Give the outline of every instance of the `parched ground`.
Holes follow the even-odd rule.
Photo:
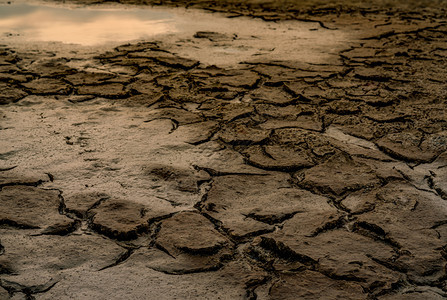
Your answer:
[[[6,45],[0,46],[0,299],[388,299],[445,299],[447,295],[447,27],[445,1],[378,1],[373,5],[360,1],[194,1],[119,1],[129,4],[177,5],[223,12],[229,17],[250,16],[272,22],[284,20],[314,22],[323,30],[356,30],[359,36],[327,62],[309,63],[301,61],[255,59],[228,67],[210,66],[175,53],[173,44],[156,41],[125,45],[99,53],[59,56],[49,51],[29,51]],[[191,38],[211,44],[234,38],[215,32],[202,32]],[[90,4],[96,1],[75,1]]]

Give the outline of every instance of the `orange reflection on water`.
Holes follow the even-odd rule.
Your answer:
[[[112,41],[117,42],[141,39],[149,36],[176,31],[172,18],[169,14],[146,9],[109,9],[105,10],[84,8],[74,9],[22,3],[4,5],[0,4],[0,33],[2,37],[9,36],[31,41],[54,41],[87,45],[96,45]]]

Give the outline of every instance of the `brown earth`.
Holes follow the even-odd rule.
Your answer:
[[[447,26],[446,1],[382,1],[369,4],[364,1],[138,1],[121,1],[126,4],[177,5],[223,12],[230,17],[251,16],[278,23],[284,20],[317,22],[319,27],[359,32],[355,38],[332,59],[318,63],[289,60],[256,59],[227,67],[211,66],[180,54],[174,44],[159,40],[125,45],[99,53],[88,53],[75,59],[43,51],[33,51],[6,45],[0,47],[0,140],[0,299],[445,299],[447,295]],[[193,38],[216,44],[227,35],[202,31]],[[78,1],[84,4],[110,1]],[[79,69],[79,60],[89,67]]]

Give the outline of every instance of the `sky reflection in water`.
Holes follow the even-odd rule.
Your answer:
[[[54,7],[37,4],[31,4],[20,2],[14,2],[10,4],[0,0],[0,32],[1,38],[10,37],[23,39],[29,41],[54,41],[87,45],[95,45],[110,42],[119,42],[140,39],[162,33],[175,32],[176,30],[172,14],[156,10],[131,8],[127,9],[102,9],[80,8],[72,9],[64,7]]]

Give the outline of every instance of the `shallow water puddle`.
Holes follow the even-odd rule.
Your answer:
[[[0,0],[0,42],[30,50],[30,43],[40,43],[39,49],[54,51],[72,51],[76,45],[86,46],[119,45],[129,42],[155,40],[163,42],[166,49],[181,56],[197,60],[204,64],[226,66],[247,62],[271,60],[286,61],[298,61],[308,63],[325,63],[339,58],[338,51],[346,48],[353,36],[342,30],[330,30],[323,28],[316,22],[285,21],[279,22],[267,22],[246,17],[228,18],[221,14],[205,12],[192,9],[127,6],[119,4],[98,5],[83,7],[50,2],[21,1],[23,0],[10,1]]]
[[[173,15],[163,11],[138,8],[121,7],[93,8],[76,8],[64,6],[49,6],[39,2],[3,1],[0,5],[0,35],[13,39],[35,41],[54,41],[86,45],[96,45],[111,41],[120,42],[144,38],[163,33],[174,32],[176,29],[172,22]]]

